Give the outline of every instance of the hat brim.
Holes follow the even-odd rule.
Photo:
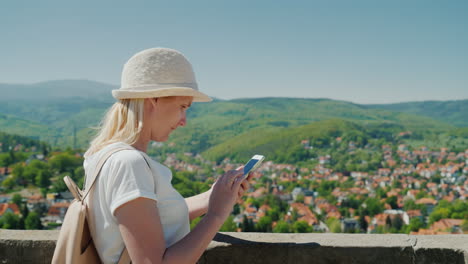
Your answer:
[[[151,89],[145,88],[147,89],[138,91],[127,88],[128,89],[120,89],[112,90],[112,94],[114,98],[119,99],[127,99],[150,98],[158,97],[179,96],[193,96],[193,102],[209,102],[213,99],[205,94],[198,91],[192,88],[183,87],[179,87],[157,88]]]

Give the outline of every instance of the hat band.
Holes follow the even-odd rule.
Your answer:
[[[162,83],[164,84],[159,84],[141,85],[129,87],[121,87],[120,90],[132,90],[137,89],[141,91],[153,90],[156,89],[164,88],[183,87],[191,88],[197,90],[198,90],[198,88],[197,83]]]

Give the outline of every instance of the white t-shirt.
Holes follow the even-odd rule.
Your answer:
[[[114,211],[120,206],[139,197],[143,197],[157,201],[157,205],[163,229],[166,247],[169,247],[184,237],[190,231],[188,207],[183,197],[171,186],[172,173],[168,168],[153,160],[144,152],[135,149],[131,150],[122,150],[111,155],[103,166],[95,185],[86,199],[89,207],[89,221],[90,229],[95,245],[103,263],[117,263],[124,246]],[[85,159],[84,164],[86,175],[92,176],[95,168],[101,157],[112,148],[127,147],[133,148],[125,143],[113,143]],[[87,180],[86,189],[91,185],[91,180]]]

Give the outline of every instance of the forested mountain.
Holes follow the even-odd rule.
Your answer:
[[[21,147],[25,148],[29,148],[34,147],[38,150],[41,149],[45,149],[49,147],[45,142],[42,142],[26,137],[0,132],[0,152],[7,152],[17,146],[21,145]]]
[[[391,104],[367,105],[366,106],[371,108],[378,109],[384,109],[401,112],[410,113],[430,117],[434,119],[449,123],[456,126],[463,127],[468,127],[468,99],[463,100],[449,101],[436,101],[414,102]]]
[[[0,102],[17,101],[48,101],[58,99],[66,99],[76,97],[92,99],[97,99],[112,100],[112,97],[109,91],[117,88],[116,86],[93,81],[83,80],[56,80],[52,81],[49,81],[32,84],[10,84],[0,83]]]
[[[208,190],[210,183],[228,167],[243,164],[253,153],[266,155],[264,174],[254,185],[256,189],[263,189],[264,197],[248,197],[240,207],[235,208],[223,231],[234,231],[240,226],[242,231],[271,232],[311,232],[325,223],[332,232],[368,232],[365,219],[385,215],[385,208],[412,210],[418,209],[427,220],[412,220],[404,225],[402,221],[388,218],[383,226],[373,226],[376,233],[417,231],[443,218],[466,219],[466,203],[461,200],[462,184],[466,180],[465,163],[465,152],[468,148],[468,123],[465,116],[467,101],[414,103],[391,105],[361,105],[348,102],[326,99],[282,98],[257,98],[253,99],[220,100],[209,103],[195,103],[188,111],[188,125],[176,130],[166,143],[150,145],[147,153],[173,170],[173,185],[185,197]],[[0,191],[11,194],[26,188],[40,192],[42,196],[59,194],[68,188],[61,179],[67,174],[79,184],[83,184],[84,175],[82,154],[92,136],[92,126],[96,126],[106,110],[114,101],[109,92],[116,87],[87,81],[57,81],[28,86],[0,85],[0,130],[11,134],[0,132],[0,168],[3,173],[0,177]],[[17,217],[15,221],[0,220],[1,228],[42,228],[41,216],[48,214],[47,206]],[[255,224],[244,215],[244,221],[238,226],[233,221],[247,208],[260,208],[266,205],[271,207]],[[350,231],[341,230],[340,220],[359,217],[359,227]],[[416,204],[414,200],[425,198],[443,201],[431,212],[423,205]],[[291,211],[289,204],[310,210],[310,223],[300,219],[296,207]],[[316,203],[328,203],[329,212],[305,204],[305,194]],[[426,168],[420,168],[419,164],[426,164],[430,168],[437,168],[437,173],[428,178]],[[400,203],[413,189],[418,192],[409,203]],[[12,199],[21,208],[28,208],[17,193]],[[30,222],[36,218],[37,225],[14,225],[10,223]],[[45,228],[54,228],[58,224],[47,220]],[[446,172],[453,169],[457,170],[449,177]],[[2,219],[14,219],[15,215],[11,214]],[[456,199],[452,206],[447,199]],[[436,184],[441,187],[436,190],[431,188]],[[356,172],[362,177],[355,181]],[[393,171],[396,176],[387,177]]]
[[[174,142],[179,150],[199,153],[238,137],[258,137],[277,133],[284,130],[305,126],[321,120],[338,119],[351,121],[365,127],[372,126],[380,126],[391,127],[396,131],[410,130],[414,132],[442,132],[467,123],[463,110],[467,101],[443,102],[445,120],[436,120],[430,117],[440,109],[441,105],[433,102],[395,105],[383,105],[382,110],[376,105],[361,105],[348,102],[324,99],[276,98],[257,98],[253,99],[217,100],[210,103],[195,103],[188,112],[188,125],[177,130],[171,137],[170,142]],[[88,81],[75,80],[71,81],[64,80],[28,85],[18,85],[0,84],[0,131],[31,137],[49,142],[53,146],[62,148],[71,147],[86,147],[93,133],[92,127],[96,126],[106,110],[114,101],[109,92],[117,86]]]

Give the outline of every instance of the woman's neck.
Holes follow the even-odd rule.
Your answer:
[[[138,140],[133,144],[132,143],[132,147],[133,147],[141,151],[146,153],[148,144],[150,140],[148,138],[148,140],[143,137],[140,136]]]

